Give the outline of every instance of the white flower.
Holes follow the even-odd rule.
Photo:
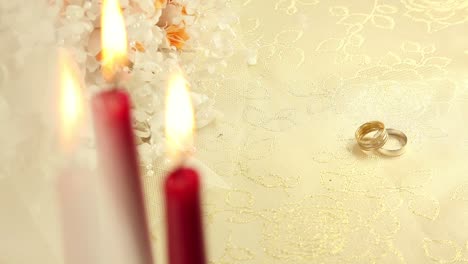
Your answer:
[[[134,107],[133,112],[135,133],[139,139],[142,162],[147,164],[164,153],[164,103],[167,81],[173,69],[182,68],[189,82],[195,83],[206,76],[202,73],[214,74],[218,68],[226,64],[224,59],[233,53],[233,40],[235,36],[232,26],[238,20],[224,0],[157,0],[120,0],[126,23],[129,46],[130,78],[125,85],[132,98]],[[100,0],[83,1],[79,0],[62,2],[50,0],[50,12],[58,16],[57,35],[57,43],[69,49],[84,73],[88,89],[93,92],[105,86],[99,69],[101,48],[100,39]],[[218,114],[214,109],[214,100],[203,94],[192,92],[198,129],[214,121]]]

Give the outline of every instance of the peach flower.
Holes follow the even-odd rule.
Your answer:
[[[159,9],[166,8],[168,1],[169,0],[155,0],[154,4],[155,6],[155,8]]]
[[[181,26],[174,25],[170,25],[165,29],[167,34],[167,38],[172,46],[176,47],[179,50],[183,48],[184,46],[186,41],[190,38],[185,29],[185,27]]]

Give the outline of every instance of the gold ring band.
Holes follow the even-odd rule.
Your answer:
[[[406,147],[406,146],[408,142],[407,136],[402,132],[398,130],[389,128],[390,129],[386,129],[388,135],[390,135],[396,137],[399,141],[401,145],[401,147],[397,149],[389,149],[381,148],[377,149],[378,152],[383,155],[392,157],[396,157],[401,155],[405,153]]]
[[[387,131],[384,124],[379,121],[372,121],[364,124],[359,127],[355,133],[355,137],[358,144],[362,150],[367,151],[374,150],[378,149],[382,147],[386,144],[388,137]],[[372,137],[366,137],[369,133],[376,132]]]

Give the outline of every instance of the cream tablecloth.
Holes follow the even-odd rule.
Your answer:
[[[292,0],[239,0],[241,7],[239,50],[223,74],[199,84],[205,91],[215,97],[218,109],[226,116],[215,125],[204,129],[198,134],[198,158],[230,185],[230,190],[207,187],[204,199],[209,252],[212,263],[361,263],[468,263],[468,22],[468,1],[404,0],[400,1]],[[354,131],[360,124],[371,120],[382,120],[387,126],[403,130],[409,137],[408,153],[398,158],[386,158],[361,153],[354,143]],[[161,218],[157,210],[151,210],[156,254],[162,259]],[[157,192],[159,177],[146,177],[149,208],[158,208],[160,204]],[[247,67],[246,61],[254,62],[254,52],[258,52],[258,64]]]
[[[468,263],[468,1],[462,0],[235,0],[232,4],[239,7],[240,18],[236,53],[222,73],[194,85],[217,100],[216,108],[225,115],[214,124],[201,130],[197,137],[197,158],[205,167],[205,183],[215,179],[227,186],[205,185],[204,198],[205,221],[210,262],[219,264],[340,263]],[[16,161],[20,167],[17,177],[0,179],[1,208],[0,227],[0,263],[57,263],[58,247],[51,237],[57,237],[58,220],[46,211],[45,202],[54,197],[39,190],[48,184],[36,178],[20,178],[21,173],[33,175],[42,171],[44,164],[32,167],[25,160],[36,158],[29,152]],[[386,158],[361,153],[353,141],[354,130],[368,120],[379,120],[408,134],[409,140],[408,153],[398,158]],[[146,196],[157,263],[165,263],[163,212],[160,194],[162,174],[157,163],[145,176]],[[22,129],[28,133],[40,133],[40,130]],[[41,148],[40,142],[32,141],[34,148]]]

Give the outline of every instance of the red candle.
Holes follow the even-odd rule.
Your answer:
[[[166,210],[167,228],[168,251],[170,264],[206,264],[204,245],[201,210],[200,205],[200,189],[199,176],[195,170],[181,167],[173,172],[166,178],[165,185]]]
[[[120,256],[132,260],[132,263],[153,263],[143,193],[143,186],[140,176],[137,155],[131,123],[130,106],[130,101],[126,92],[119,90],[110,90],[96,95],[92,102],[97,145],[102,174],[102,191],[107,195],[106,206],[112,219],[109,219],[114,226],[105,236],[109,235],[115,239],[127,239],[127,243],[111,242],[117,244],[118,249],[123,251],[132,256]]]
[[[139,166],[130,115],[131,104],[128,94],[122,90],[115,89],[97,94],[93,99],[92,103],[97,146],[100,165],[102,174],[99,180],[99,189],[101,208],[102,233],[104,262],[116,264],[149,264],[153,262],[143,194],[143,187],[139,172]],[[101,28],[102,56],[102,72],[108,82],[115,83],[120,79],[119,73],[126,63],[127,59],[127,41],[124,21],[121,8],[118,0],[103,0],[102,5]]]
[[[165,180],[164,191],[165,195],[166,211],[168,250],[169,264],[206,264],[200,201],[200,182],[198,173],[194,170],[181,166],[168,175]],[[183,161],[192,148],[193,142],[194,118],[192,105],[187,83],[181,74],[176,74],[171,78],[167,94],[165,118],[166,140],[168,152],[175,161]]]

